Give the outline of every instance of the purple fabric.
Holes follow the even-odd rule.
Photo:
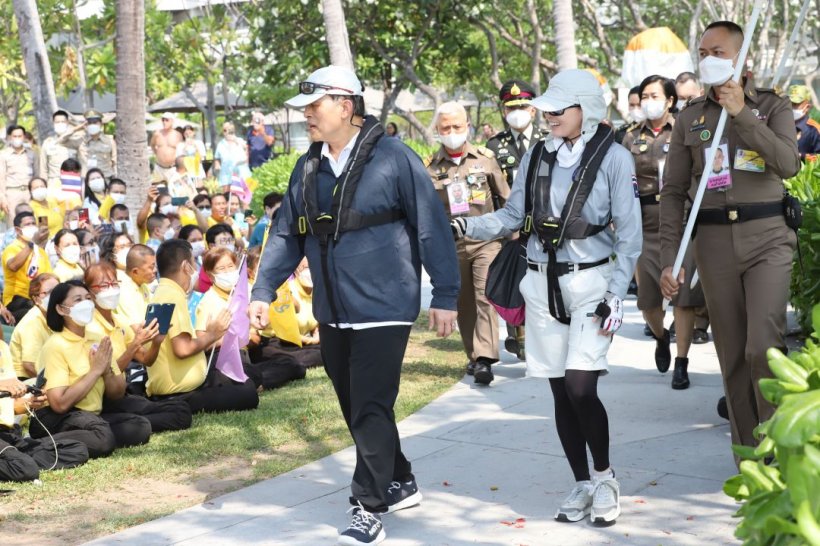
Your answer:
[[[246,346],[249,341],[250,322],[247,311],[249,304],[248,281],[246,261],[243,260],[240,270],[239,279],[229,302],[228,307],[232,314],[231,324],[223,338],[221,347],[217,356],[216,368],[229,378],[239,382],[245,382],[248,378],[244,371],[239,348]]]

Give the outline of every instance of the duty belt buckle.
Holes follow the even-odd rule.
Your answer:
[[[739,211],[737,207],[728,207],[727,210],[727,217],[730,223],[735,223],[739,221]]]

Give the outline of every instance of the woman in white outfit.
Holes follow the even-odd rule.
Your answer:
[[[598,377],[608,373],[607,354],[614,332],[620,327],[623,316],[623,301],[642,246],[641,216],[633,160],[629,151],[615,142],[612,129],[601,123],[606,107],[600,85],[591,73],[581,70],[565,70],[550,80],[548,90],[531,105],[545,112],[551,135],[524,155],[505,208],[483,216],[455,219],[451,225],[457,238],[490,239],[522,230],[529,268],[519,287],[526,303],[527,376],[548,379],[554,396],[556,425],[561,443],[577,483],[554,515],[558,521],[579,521],[590,515],[594,524],[610,524],[620,515],[619,486],[609,461],[609,430],[607,414],[597,392]],[[587,447],[593,459],[593,472],[588,466]]]

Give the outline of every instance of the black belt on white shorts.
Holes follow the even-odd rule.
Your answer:
[[[579,263],[557,262],[555,265],[556,270],[559,277],[576,271],[580,271],[597,267],[607,264],[610,260],[606,258],[596,262],[588,263]],[[546,273],[546,269],[547,263],[538,263],[528,262],[528,268],[535,271],[540,271],[544,268],[542,272]]]

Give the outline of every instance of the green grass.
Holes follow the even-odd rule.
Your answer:
[[[197,415],[190,430],[156,434],[147,445],[119,450],[108,458],[94,460],[76,469],[41,473],[42,485],[0,483],[0,489],[15,489],[14,494],[0,498],[0,536],[26,535],[32,541],[39,535],[65,543],[76,543],[147,521],[204,501],[204,495],[217,494],[277,475],[328,455],[351,444],[350,436],[343,420],[331,385],[322,369],[310,369],[305,379],[276,390],[262,393],[257,411]],[[462,377],[464,358],[459,338],[439,340],[426,329],[426,316],[413,329],[403,369],[401,391],[395,409],[398,420],[414,413],[448,389]]]

